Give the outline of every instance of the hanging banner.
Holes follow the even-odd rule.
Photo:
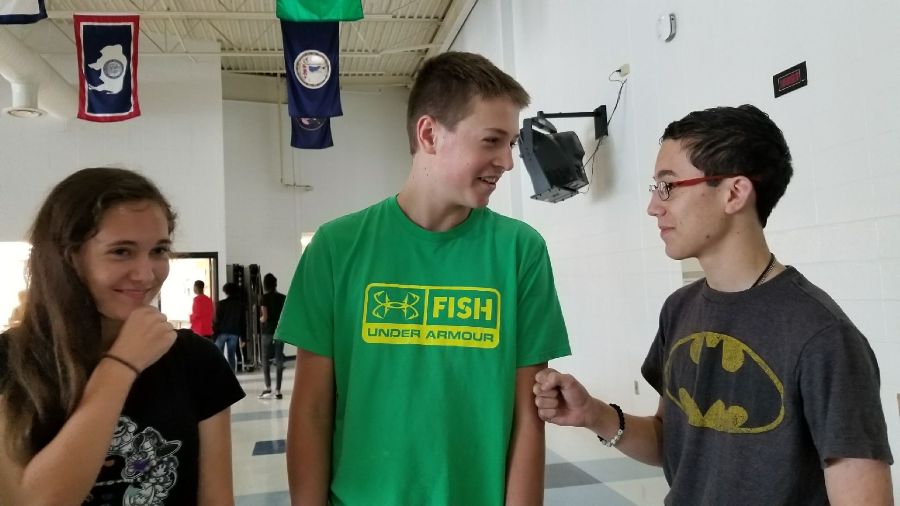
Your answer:
[[[291,147],[301,149],[322,149],[334,146],[333,142],[330,122],[330,118],[306,118],[294,117],[292,121]]]
[[[334,117],[342,115],[338,74],[339,74],[339,30],[337,22],[301,23],[281,21],[288,92],[289,115],[293,117],[314,118]]]
[[[74,20],[79,77],[79,103],[78,118],[98,122],[112,122],[126,120],[140,115],[137,86],[139,15],[81,15],[75,14]]]
[[[276,0],[276,15],[279,19],[297,22],[320,21],[355,21],[363,18],[363,8],[360,0]]]
[[[44,0],[0,0],[0,24],[31,24],[47,17]]]

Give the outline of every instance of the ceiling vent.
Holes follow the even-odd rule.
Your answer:
[[[3,113],[18,118],[36,118],[44,115],[46,112],[38,107],[38,85],[31,83],[21,83],[11,82],[12,96],[12,106],[2,109]]]
[[[3,109],[3,113],[20,118],[34,118],[48,113],[53,116],[65,119],[75,118],[77,110],[78,96],[73,86],[66,81],[57,71],[32,49],[27,46],[8,29],[0,25],[0,77],[10,83],[12,95],[11,107]]]

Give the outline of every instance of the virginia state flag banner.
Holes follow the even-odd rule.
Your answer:
[[[307,118],[293,117],[292,122],[291,147],[302,149],[323,149],[333,146],[333,142],[330,123],[330,118]]]
[[[289,113],[290,117],[319,118],[342,116],[339,82],[339,31],[337,22],[316,22],[304,23],[281,21],[287,82]]]
[[[307,21],[354,21],[364,18],[361,0],[276,0],[276,16],[282,20],[298,22]]]
[[[74,20],[79,76],[79,103],[78,118],[98,122],[112,122],[126,120],[141,115],[137,93],[138,42],[139,34],[139,15],[81,15],[75,14]]]

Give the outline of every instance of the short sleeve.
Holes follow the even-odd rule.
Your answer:
[[[326,229],[319,229],[302,255],[292,280],[275,333],[275,338],[305,350],[328,357],[333,357],[334,311],[334,298],[335,294],[332,257]]]
[[[642,375],[647,382],[661,395],[663,394],[663,359],[665,352],[665,346],[663,329],[661,325],[642,365],[641,370]]]
[[[567,331],[559,302],[548,252],[543,239],[537,236],[525,251],[525,267],[520,273],[518,281],[516,367],[523,367],[540,363],[571,354]]]
[[[843,458],[861,458],[879,460],[892,463],[884,415],[880,399],[880,385],[879,370],[875,356],[864,336],[849,322],[839,321],[813,337],[803,350],[799,365],[799,379],[804,415],[823,468],[826,459]]]
[[[187,362],[188,383],[199,420],[205,420],[222,411],[243,398],[245,394],[238,381],[224,357],[212,342],[191,332],[180,331],[178,338],[184,346]]]

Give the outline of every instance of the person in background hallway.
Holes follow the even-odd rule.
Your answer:
[[[195,280],[193,287],[194,297],[190,316],[191,330],[197,335],[211,339],[213,334],[213,329],[212,325],[213,319],[213,304],[211,298],[204,294],[205,284],[202,280]]]
[[[412,163],[408,179],[399,193],[363,210],[321,226],[301,256],[275,337],[299,347],[287,436],[288,477],[293,504],[335,504],[525,506],[542,504],[544,485],[544,425],[537,414],[531,389],[535,372],[546,367],[547,361],[571,353],[545,241],[531,226],[493,212],[486,207],[502,175],[513,168],[513,148],[519,135],[519,113],[530,101],[521,85],[481,55],[450,51],[427,60],[420,69],[408,100],[407,127]]]
[[[11,327],[19,325],[23,319],[25,308],[27,293],[27,291],[23,290],[18,292],[18,299],[19,303],[13,310],[8,320],[8,326]]]
[[[245,395],[213,344],[186,330],[176,331],[151,303],[168,275],[174,212],[154,184],[136,173],[122,169],[96,168],[77,171],[55,186],[40,209],[32,227],[27,304],[21,325],[0,335],[0,505],[198,504],[208,506],[233,505],[229,406]]]
[[[555,424],[586,427],[596,433],[601,441],[644,463],[662,466],[670,488],[664,504],[701,506],[892,505],[890,466],[892,461],[880,396],[879,368],[868,342],[832,298],[792,267],[779,263],[768,247],[763,229],[772,210],[783,194],[793,173],[791,156],[783,134],[766,114],[750,105],[696,111],[669,125],[663,134],[653,177],[648,213],[657,220],[666,254],[673,259],[697,258],[707,276],[670,294],[662,309],[657,334],[642,367],[642,375],[661,394],[655,416],[624,415],[618,406],[594,399],[573,376],[548,369],[537,374],[534,390],[541,417]]]
[[[244,334],[246,327],[246,318],[243,303],[241,299],[238,286],[234,283],[228,282],[222,287],[226,298],[219,301],[216,310],[213,326],[213,330],[215,337],[215,343],[221,352],[225,353],[232,371],[236,373],[236,352],[240,338]]]
[[[277,279],[273,274],[269,273],[264,276],[263,283],[264,294],[261,299],[260,307],[261,311],[260,320],[262,324],[262,349],[265,390],[260,394],[259,398],[265,398],[271,395],[270,360],[274,357],[276,369],[276,386],[274,395],[276,399],[282,399],[281,387],[284,365],[284,357],[283,353],[284,341],[274,341],[274,334],[279,322],[285,300],[285,295],[277,292]]]

